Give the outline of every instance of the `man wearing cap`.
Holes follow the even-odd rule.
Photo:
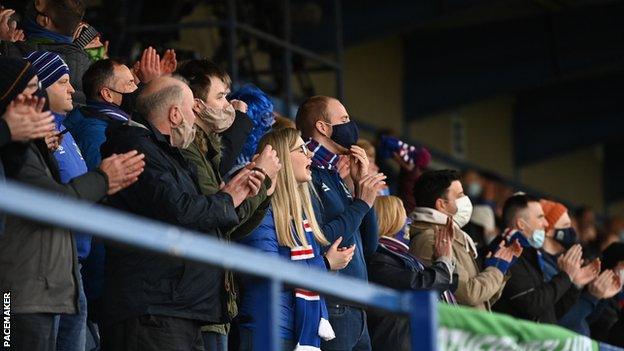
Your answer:
[[[70,232],[66,229],[8,215],[4,232],[0,237],[0,293],[3,297],[10,296],[11,306],[11,332],[10,347],[17,350],[57,350],[58,321],[61,314],[75,314],[79,311],[77,290],[80,285],[75,242]],[[27,143],[11,143],[2,148],[1,153],[7,176],[17,181],[65,196],[96,202],[108,195],[113,194],[135,182],[143,170],[142,156],[135,151],[105,159],[97,171],[87,173],[62,184],[56,161],[49,152],[43,138]],[[35,68],[28,61],[17,59],[17,61],[0,61],[0,86],[3,90],[0,100],[3,108],[8,105],[3,117],[7,121],[11,120],[11,114],[37,114],[37,125],[52,122],[50,113],[41,113],[43,101],[33,96],[38,87]],[[47,126],[46,133],[54,128],[52,124]],[[4,88],[5,82],[12,82],[8,88]],[[41,133],[32,135],[41,138]],[[29,139],[22,136],[23,141]]]

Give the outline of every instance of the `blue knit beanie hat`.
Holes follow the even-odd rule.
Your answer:
[[[70,73],[68,65],[65,62],[58,54],[50,52],[40,51],[34,51],[24,58],[30,62],[37,73],[38,78],[41,83],[42,88],[45,89],[53,84],[57,81],[64,75]]]

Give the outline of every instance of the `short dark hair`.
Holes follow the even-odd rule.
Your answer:
[[[525,194],[516,194],[507,199],[504,204],[503,209],[503,222],[506,227],[512,227],[514,221],[517,217],[518,213],[528,208],[528,204],[531,202],[539,202],[538,198]]]
[[[209,59],[193,59],[181,62],[177,69],[176,73],[186,79],[191,90],[195,98],[204,98],[210,90],[211,85],[210,78],[215,77],[219,79],[229,87],[232,83],[229,74],[222,68]]]
[[[82,79],[83,91],[87,99],[94,100],[100,98],[99,94],[102,88],[109,84],[110,80],[114,78],[114,67],[123,64],[120,60],[112,59],[108,58],[108,59],[99,60],[89,66],[89,67],[85,72]]]
[[[60,34],[67,35],[67,36],[72,35],[84,17],[85,11],[85,3],[81,0],[48,0],[44,11],[46,16],[48,16],[54,25],[60,32]]]
[[[330,121],[327,111],[328,103],[333,98],[325,96],[318,95],[306,99],[300,106],[296,115],[296,127],[301,131],[303,139],[311,137],[317,121],[322,120],[326,122]]]
[[[442,170],[428,171],[423,173],[416,182],[414,186],[413,193],[417,207],[422,207],[435,208],[436,199],[447,197],[449,187],[450,187],[453,181],[460,181],[459,173],[454,170],[446,169]]]

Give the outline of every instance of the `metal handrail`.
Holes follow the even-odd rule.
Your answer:
[[[283,284],[305,288],[341,298],[371,307],[409,315],[418,333],[412,333],[412,349],[417,350],[435,350],[435,333],[437,325],[436,298],[434,292],[401,292],[361,281],[353,278],[308,269],[279,258],[268,256],[256,250],[241,245],[224,242],[204,234],[83,201],[72,199],[10,181],[0,184],[0,210],[12,215],[95,235],[102,238],[124,244],[228,269],[260,277],[265,280],[267,298],[273,304],[266,304],[264,322],[258,322],[260,329],[256,330],[258,345],[265,345],[267,350],[276,350],[278,337],[279,297]]]

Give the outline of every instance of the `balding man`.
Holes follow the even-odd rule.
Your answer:
[[[118,209],[216,236],[218,228],[236,225],[239,220],[235,209],[247,197],[256,194],[260,184],[250,170],[243,170],[217,193],[211,196],[201,195],[194,168],[186,162],[180,151],[193,141],[195,116],[192,109],[194,102],[192,92],[183,80],[173,77],[161,77],[149,83],[141,93],[137,101],[137,109],[145,123],[145,128],[126,125],[108,129],[107,141],[102,146],[103,156],[135,149],[145,154],[146,169],[136,184],[110,199],[110,204]],[[135,248],[107,246],[104,331],[103,341],[105,349],[116,350],[184,350],[203,350],[200,326],[212,323],[223,323],[227,314],[224,307],[223,270],[167,257]]]

